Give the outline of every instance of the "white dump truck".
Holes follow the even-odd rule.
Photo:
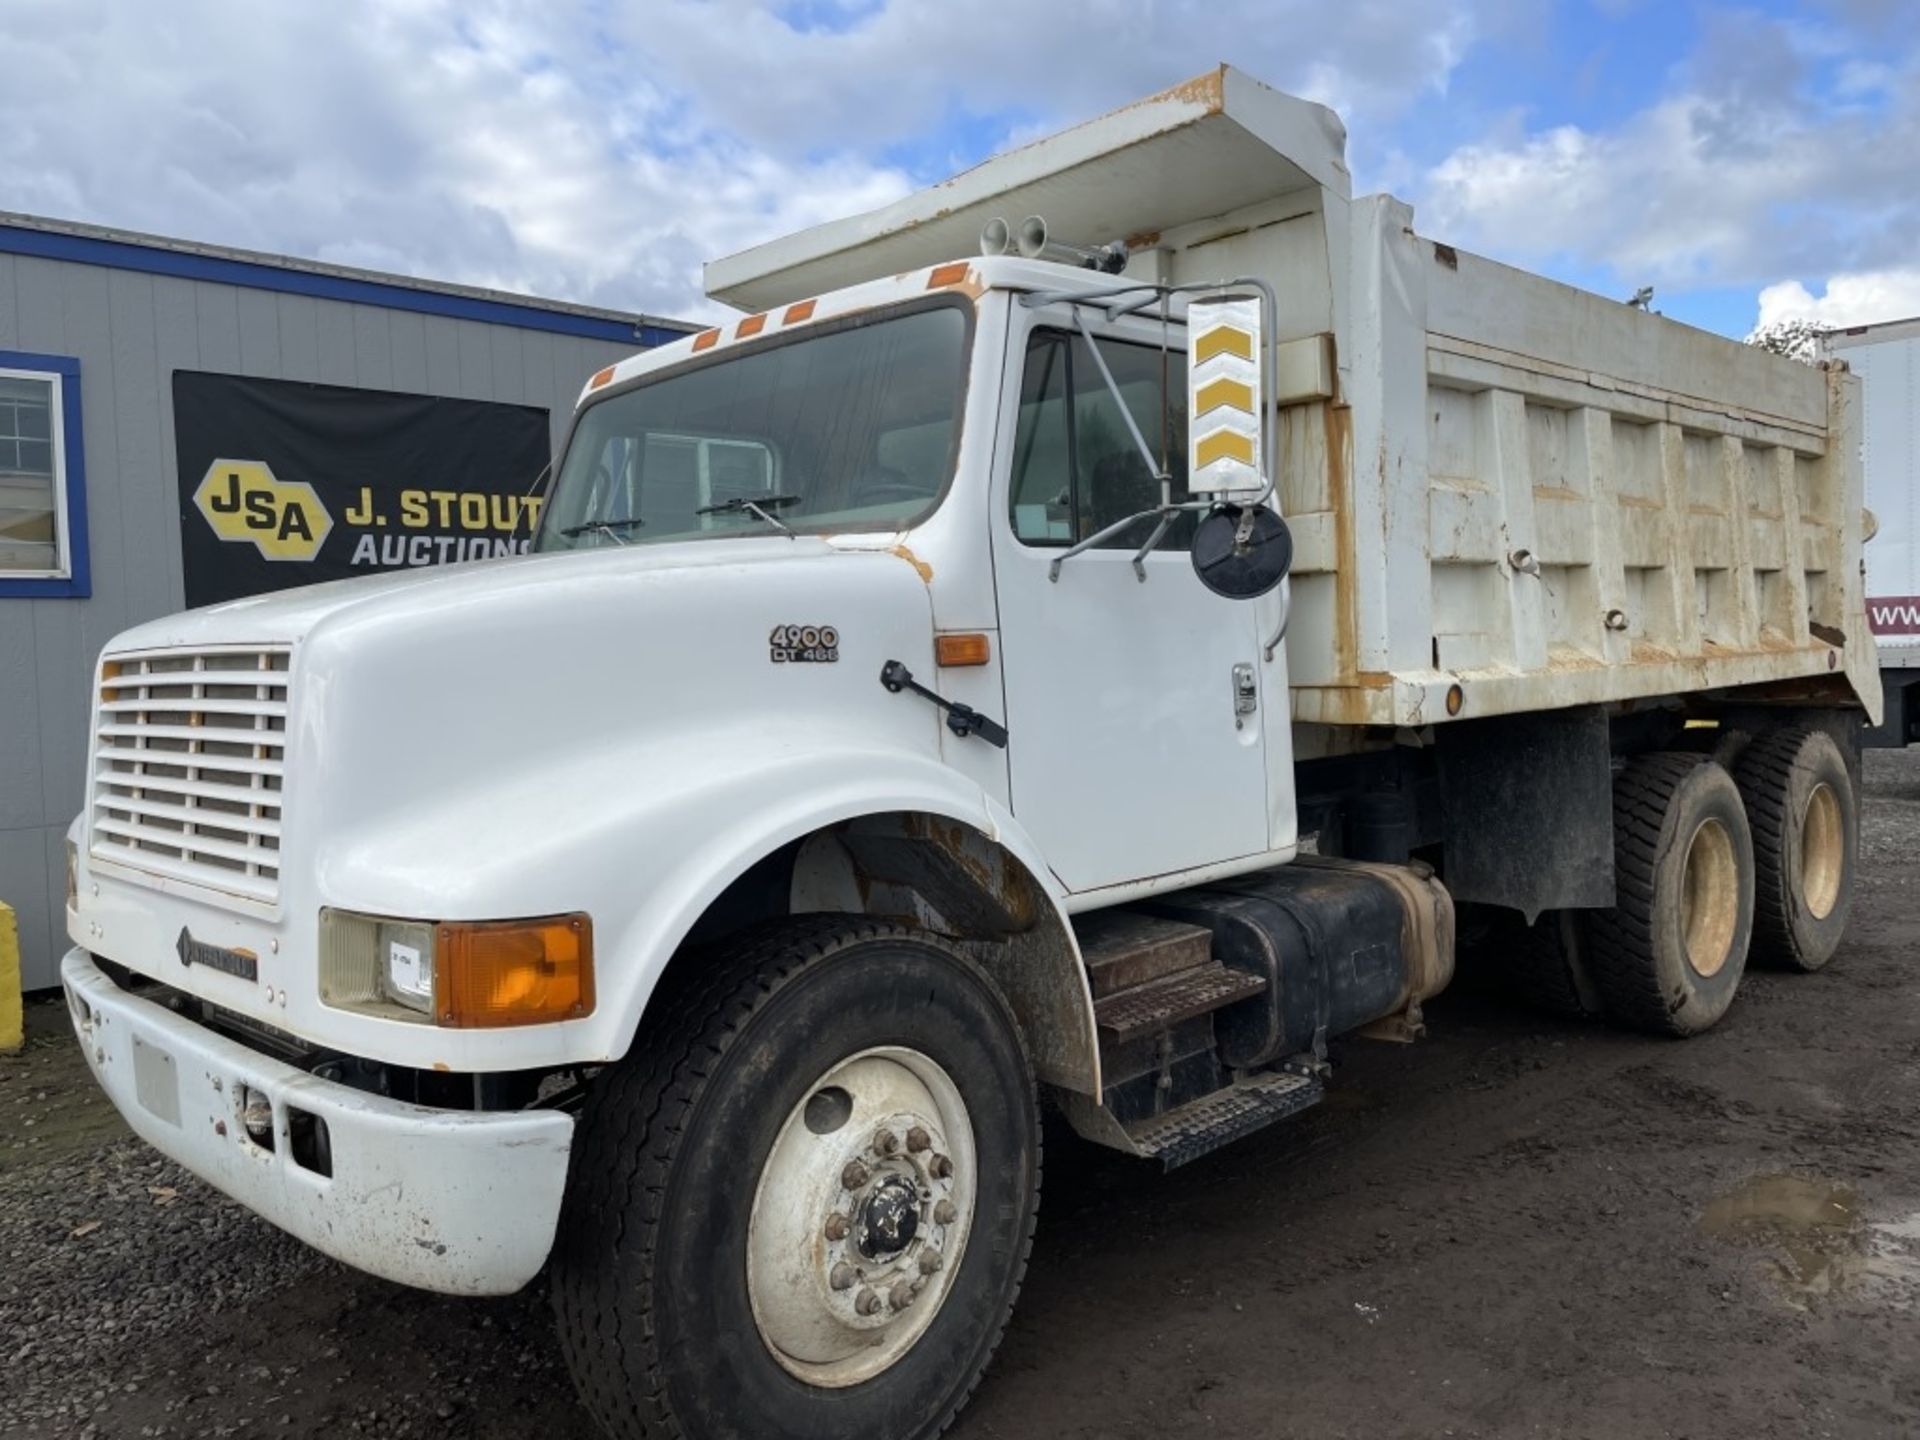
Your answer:
[[[1920,317],[1847,328],[1827,335],[1823,349],[1857,375],[1861,386],[1863,459],[1866,502],[1877,528],[1868,547],[1865,585],[1868,622],[1876,640],[1882,671],[1884,714],[1880,724],[1864,733],[1864,744],[1899,747],[1920,741]]]
[[[1038,1209],[1042,1100],[1088,1139],[1172,1167],[1314,1104],[1341,1036],[1412,1039],[1470,927],[1540,1000],[1674,1036],[1720,1021],[1751,957],[1810,971],[1836,951],[1856,863],[1857,731],[1880,697],[1862,603],[1857,385],[1428,240],[1392,197],[1352,198],[1337,117],[1225,68],[886,206],[713,262],[707,285],[741,317],[596,373],[584,389],[530,556],[295,590],[169,617],[115,638],[100,659],[85,811],[71,829],[66,994],[98,1080],[145,1139],[289,1232],[365,1271],[446,1293],[508,1293],[549,1267],[558,1325],[584,1403],[611,1435],[905,1437],[937,1434],[979,1382],[1018,1292]]]

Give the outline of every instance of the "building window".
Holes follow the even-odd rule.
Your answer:
[[[89,592],[80,399],[80,365],[75,358],[0,350],[0,597],[86,596]]]

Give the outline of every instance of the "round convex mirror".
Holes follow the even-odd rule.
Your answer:
[[[1265,504],[1252,507],[1250,513],[1239,505],[1221,504],[1205,516],[1196,528],[1190,548],[1192,566],[1201,583],[1216,594],[1235,599],[1252,599],[1272,591],[1287,575],[1294,555],[1291,534],[1284,520]]]

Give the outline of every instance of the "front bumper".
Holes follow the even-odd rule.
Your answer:
[[[61,973],[76,1034],[97,1079],[133,1130],[160,1151],[279,1227],[346,1264],[400,1283],[454,1294],[505,1294],[517,1290],[537,1273],[551,1248],[563,1191],[574,1121],[559,1111],[473,1112],[436,1110],[377,1096],[314,1076],[243,1046],[115,985],[78,947],[63,957]],[[293,1156],[289,1106],[325,1122],[331,1149],[331,1176],[304,1167]],[[275,1118],[272,1150],[253,1142],[240,1119],[242,1086],[269,1097]]]

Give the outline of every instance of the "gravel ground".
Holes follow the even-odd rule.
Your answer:
[[[1730,1017],[1706,1037],[1679,1044],[1542,1021],[1461,988],[1430,1007],[1431,1038],[1413,1047],[1350,1044],[1327,1104],[1168,1177],[1054,1133],[1036,1255],[1019,1311],[992,1371],[953,1433],[956,1437],[1369,1436],[1879,1436],[1920,1434],[1920,910],[1920,752],[1868,756],[1862,884],[1848,946],[1820,976],[1751,975]],[[93,1089],[56,1005],[32,1007],[30,1047],[0,1068],[0,1436],[587,1436],[549,1332],[543,1287],[496,1302],[445,1301],[354,1274],[288,1240],[130,1140]]]

